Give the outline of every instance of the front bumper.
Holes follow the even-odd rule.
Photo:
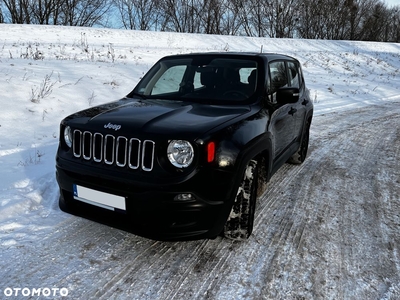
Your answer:
[[[126,177],[113,176],[84,165],[64,160],[58,158],[56,169],[57,179],[60,189],[60,208],[67,212],[134,233],[141,236],[157,240],[185,240],[207,238],[214,238],[221,233],[232,206],[232,173],[216,171],[211,174],[207,171],[200,171],[195,175],[182,182],[175,184],[150,184],[146,182],[138,182],[137,177],[134,181]],[[122,211],[118,210],[112,211],[82,202],[74,199],[73,190],[74,184],[95,190],[124,197],[127,210]],[[191,193],[195,198],[186,201],[176,200],[176,196],[183,193]]]

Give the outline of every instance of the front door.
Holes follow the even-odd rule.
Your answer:
[[[293,129],[295,125],[295,115],[293,112],[293,104],[281,104],[276,101],[276,94],[277,90],[282,87],[289,86],[289,79],[285,61],[274,61],[269,64],[269,70],[268,93],[269,100],[274,108],[271,117],[270,129],[275,143],[274,155],[277,160],[290,146],[294,139]]]

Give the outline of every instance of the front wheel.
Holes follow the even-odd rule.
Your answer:
[[[246,240],[251,234],[253,229],[254,217],[257,194],[258,170],[257,161],[251,160],[246,167],[242,180],[239,185],[233,206],[224,228],[224,236],[231,239],[238,240]]]

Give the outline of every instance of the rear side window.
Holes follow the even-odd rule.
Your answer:
[[[285,62],[281,61],[277,61],[279,62],[274,62],[270,63],[269,67],[270,75],[269,90],[269,94],[275,94],[278,89],[282,87],[289,86],[289,84],[288,75],[286,71]]]
[[[289,76],[290,85],[291,87],[300,88],[300,75],[299,70],[297,64],[296,64],[292,62],[288,62]]]

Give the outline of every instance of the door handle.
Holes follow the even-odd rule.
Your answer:
[[[308,104],[309,100],[304,99],[302,103],[302,105],[306,106]]]
[[[289,112],[290,115],[294,115],[297,111],[297,109],[296,109],[292,107],[291,106],[291,110]]]

